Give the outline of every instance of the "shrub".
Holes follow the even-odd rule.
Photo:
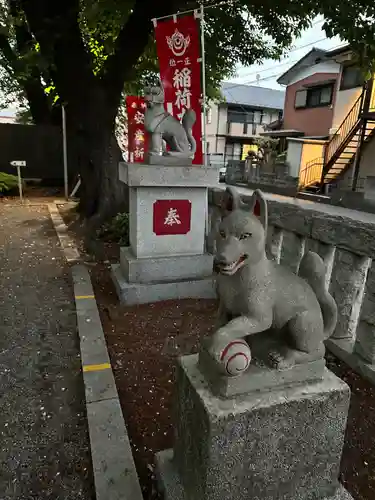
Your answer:
[[[107,241],[111,241],[118,242],[122,246],[129,246],[129,213],[119,213],[108,223],[104,224],[98,232],[98,237]]]
[[[287,152],[286,151],[282,153],[278,155],[277,154],[276,161],[278,163],[282,163],[286,161],[287,156]]]
[[[18,180],[17,176],[0,172],[0,193],[4,193],[9,191],[17,187],[18,185]]]

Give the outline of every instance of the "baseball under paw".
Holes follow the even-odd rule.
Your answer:
[[[251,361],[251,352],[249,347],[245,340],[239,339],[231,342],[225,347],[221,353],[220,358],[220,362],[223,369],[226,374],[231,377],[240,375],[241,374],[248,369]]]

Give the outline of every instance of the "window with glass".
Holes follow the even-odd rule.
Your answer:
[[[314,87],[297,91],[295,97],[295,109],[304,108],[312,108],[317,107],[328,106],[332,103],[333,91],[333,85],[328,85],[324,86]]]
[[[364,82],[364,78],[363,74],[361,70],[358,66],[352,65],[351,66],[347,66],[343,68],[341,77],[340,90],[345,90],[349,89],[363,86]]]

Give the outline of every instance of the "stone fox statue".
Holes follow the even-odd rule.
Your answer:
[[[190,109],[186,110],[181,123],[164,109],[164,92],[162,86],[145,87],[145,100],[147,107],[145,114],[145,129],[150,135],[150,146],[149,153],[159,155],[162,148],[163,139],[171,149],[166,154],[170,156],[193,158],[196,151],[196,142],[191,131],[196,120],[196,114],[194,110]]]
[[[239,339],[273,328],[277,331],[286,330],[288,341],[282,344],[281,352],[269,353],[271,365],[280,369],[323,358],[325,351],[324,340],[330,337],[335,328],[337,320],[337,308],[334,300],[327,290],[325,282],[325,266],[320,256],[313,252],[306,253],[301,262],[298,275],[270,260],[266,256],[265,247],[267,228],[267,203],[260,190],[254,191],[251,207],[242,203],[239,195],[234,188],[227,188],[224,207],[226,214],[220,223],[215,260],[215,268],[217,272],[217,288],[219,300],[219,309],[218,328],[211,339],[209,349],[210,355],[220,364],[225,351]],[[252,210],[257,206],[258,217],[254,215]]]

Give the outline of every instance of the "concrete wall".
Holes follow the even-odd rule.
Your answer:
[[[295,96],[297,91],[305,89],[305,85],[321,81],[338,77],[338,71],[336,72],[318,72],[300,79],[287,87],[284,109],[284,120],[283,127],[286,131],[292,129],[302,131],[307,136],[323,136],[328,135],[329,131],[332,126],[333,114],[333,105],[302,109],[295,109]],[[335,102],[336,85],[335,84],[332,102]],[[316,65],[311,68],[315,69],[320,65]]]
[[[353,213],[348,211],[347,217],[342,210],[336,216],[334,210],[326,211],[318,211],[311,208],[304,208],[293,202],[268,200],[269,226],[267,237],[267,252],[269,257],[296,272],[302,257],[307,250],[312,250],[318,253],[324,261],[326,268],[325,281],[338,306],[338,322],[334,334],[327,342],[327,347],[357,370],[375,382],[375,262],[375,221],[370,223],[371,217],[355,219]],[[223,190],[211,189],[209,194],[211,229],[207,242],[210,252],[216,251],[214,237],[222,214],[220,207]],[[242,196],[243,201],[249,203],[251,196]]]
[[[58,127],[14,124],[4,124],[0,123],[0,171],[8,173],[15,174],[16,172],[15,168],[9,165],[12,160],[26,160],[27,166],[23,171],[24,178],[37,179],[63,180],[63,174],[62,132]]]

